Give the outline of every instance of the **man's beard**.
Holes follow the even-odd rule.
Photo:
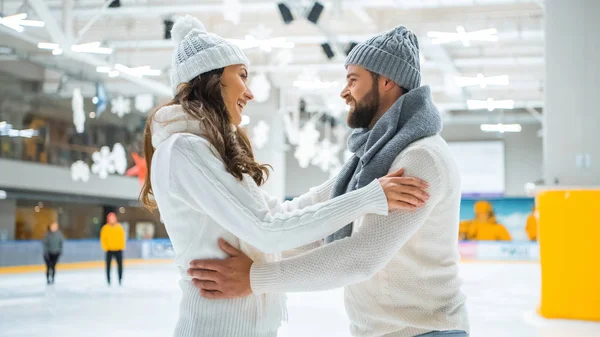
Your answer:
[[[354,97],[351,98],[354,104],[354,108],[349,113],[347,120],[348,126],[352,128],[369,128],[372,121],[380,106],[380,102],[378,88],[376,82],[375,82],[372,88],[364,97],[361,101],[357,101]]]

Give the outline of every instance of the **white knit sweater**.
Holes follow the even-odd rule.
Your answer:
[[[248,246],[245,241],[263,252],[274,253],[311,243],[332,233],[355,219],[368,213],[388,215],[388,204],[382,188],[377,180],[362,189],[331,200],[318,201],[325,192],[317,188],[292,201],[282,203],[264,193],[247,174],[241,183],[227,172],[223,163],[207,140],[200,136],[202,132],[198,122],[187,119],[182,113],[180,105],[162,108],[155,118],[167,123],[157,123],[152,126],[153,144],[156,148],[151,167],[151,182],[160,213],[176,253],[175,262],[182,276],[180,283],[183,295],[180,307],[180,314],[175,333],[175,337],[252,337],[275,336],[282,316],[282,308],[266,305],[275,294],[262,294],[231,300],[209,300],[202,298],[186,273],[189,262],[195,259],[226,259],[226,254],[219,249],[217,241],[222,238],[249,254],[256,261],[268,261],[269,254],[263,254]]]
[[[315,249],[307,253],[277,262],[267,263],[254,263],[251,270],[251,285],[254,293],[319,291],[345,286],[345,306],[351,322],[351,332],[353,336],[410,337],[436,330],[459,330],[470,331],[464,297],[460,290],[461,283],[458,277],[459,256],[457,239],[461,185],[458,170],[446,144],[440,136],[433,136],[414,143],[401,152],[391,167],[389,172],[404,168],[407,176],[418,177],[428,182],[430,198],[424,207],[415,211],[394,211],[389,216],[367,215],[355,222],[354,232],[351,237]],[[328,200],[334,180],[320,187],[317,202]]]

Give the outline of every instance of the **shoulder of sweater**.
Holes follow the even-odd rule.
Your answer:
[[[438,134],[433,136],[427,137],[412,143],[397,155],[391,166],[390,170],[399,169],[402,164],[401,162],[413,156],[418,156],[422,158],[422,160],[432,160],[435,165],[441,168],[444,166],[445,159],[443,158],[449,155],[446,142]]]
[[[187,155],[205,151],[215,154],[216,150],[208,140],[200,136],[189,133],[179,133],[170,136],[166,141],[162,143],[156,151],[166,154],[171,157],[174,153],[178,152],[187,156]]]

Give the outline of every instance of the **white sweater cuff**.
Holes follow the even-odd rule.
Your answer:
[[[315,187],[310,189],[310,192],[314,193],[313,194],[313,201],[316,205],[316,203],[324,202],[330,199],[331,199],[331,192],[333,189],[334,184],[335,186],[336,179],[331,179],[321,185]]]
[[[269,292],[273,292],[280,278],[280,269],[279,263],[275,262],[270,263],[253,263],[250,272],[250,281],[252,290],[254,294],[261,294]]]

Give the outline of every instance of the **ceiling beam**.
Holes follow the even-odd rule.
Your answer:
[[[112,8],[107,11],[107,16],[120,17],[159,17],[176,13],[222,13],[224,9],[222,1],[199,4],[149,5],[140,5],[133,3],[123,1],[121,8]],[[429,2],[422,1],[402,2],[402,5],[397,5],[393,2],[388,0],[372,0],[368,1],[356,0],[348,0],[341,3],[343,10],[351,10],[356,7],[365,8],[384,8],[405,10],[410,9],[431,9],[432,7]],[[437,1],[435,8],[457,8],[459,9],[467,7],[494,7],[500,5],[516,5],[515,0],[497,0],[487,4],[476,0],[462,1],[458,3],[449,1]],[[242,12],[253,13],[276,12],[276,2],[272,1],[257,1],[244,3],[241,9]],[[80,6],[80,8],[74,10],[74,15],[81,19],[88,19],[94,16],[96,12],[95,8],[86,7]],[[517,3],[521,5],[535,4],[537,0],[522,0]],[[332,1],[321,1],[326,8],[331,8],[335,6]],[[60,10],[57,5],[56,10]],[[536,5],[536,9],[541,10]]]

